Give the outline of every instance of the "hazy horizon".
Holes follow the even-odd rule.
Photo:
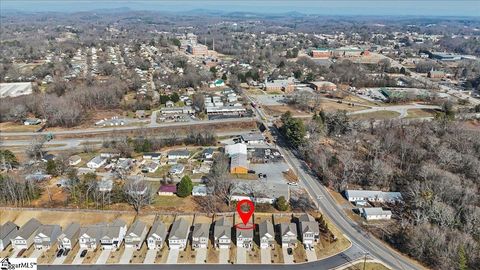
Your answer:
[[[147,1],[143,0],[137,1],[133,0],[125,1],[56,1],[32,0],[28,1],[22,0],[18,1],[4,0],[0,2],[0,10],[16,10],[28,12],[67,12],[90,11],[101,9],[127,8],[137,11],[150,11],[183,12],[198,9],[227,12],[246,12],[272,14],[279,13],[296,12],[319,15],[376,16],[441,16],[480,17],[480,1],[434,1],[430,0],[410,1],[395,1],[391,0],[381,1],[350,0],[330,1],[280,1],[276,0],[250,1],[194,1],[188,0],[166,1]]]

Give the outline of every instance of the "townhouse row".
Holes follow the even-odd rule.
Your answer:
[[[32,218],[20,228],[10,221],[0,226],[0,250],[4,250],[10,243],[15,250],[27,249],[32,245],[37,249],[47,249],[56,246],[60,249],[71,249],[78,243],[81,249],[93,250],[99,248],[107,250],[117,250],[124,241],[126,248],[134,248],[139,249],[146,242],[148,249],[161,249],[167,242],[170,249],[185,249],[189,239],[193,249],[207,248],[210,240],[216,249],[230,248],[232,244],[232,234],[235,233],[236,245],[249,249],[253,248],[255,231],[258,233],[260,248],[274,248],[276,240],[284,247],[295,247],[299,239],[306,248],[312,248],[319,240],[320,231],[318,222],[309,214],[303,214],[298,218],[298,222],[292,222],[280,223],[275,226],[268,219],[255,226],[250,224],[253,229],[243,229],[233,225],[230,218],[226,217],[220,218],[213,223],[196,223],[192,225],[186,218],[176,218],[171,227],[157,219],[150,229],[144,222],[137,220],[127,229],[127,225],[122,219],[117,219],[109,223],[101,223],[83,226],[77,223],[71,223],[64,230],[58,225],[49,225],[41,224],[37,219]]]

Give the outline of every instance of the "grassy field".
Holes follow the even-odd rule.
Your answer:
[[[346,268],[346,270],[389,270],[389,268],[380,263],[368,262],[365,264],[365,268],[363,261],[362,263],[358,263],[350,267]]]
[[[400,116],[400,113],[392,111],[379,111],[375,112],[364,113],[352,115],[349,117],[354,120],[370,120],[368,119],[383,120],[392,119],[397,117]]]
[[[363,110],[368,108],[369,107],[356,105],[357,106],[351,106],[347,104],[349,102],[345,101],[342,101],[342,103],[338,103],[333,101],[327,100],[323,100],[321,103],[321,108],[326,112],[332,112],[342,110],[349,112],[352,111],[358,111]]]
[[[434,117],[436,113],[436,111],[431,109],[410,109],[406,111],[408,113],[406,118],[419,118],[430,117]]]

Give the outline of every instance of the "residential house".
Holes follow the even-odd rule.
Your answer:
[[[87,163],[87,167],[93,169],[97,169],[104,165],[107,161],[107,159],[101,156],[96,156]]]
[[[161,185],[157,193],[158,195],[163,196],[172,196],[177,193],[177,186],[175,185]]]
[[[254,230],[253,229],[251,230],[239,229],[237,226],[236,231],[236,239],[237,247],[242,247],[247,249],[251,249],[253,246],[253,234]],[[253,224],[249,224],[251,225],[246,225],[249,226],[253,226]]]
[[[4,250],[11,242],[11,239],[15,238],[17,233],[18,233],[18,226],[14,223],[10,221],[7,221],[7,222],[0,226],[0,251]]]
[[[34,118],[32,119],[27,119],[23,121],[24,125],[37,125],[41,124],[42,121],[40,119]]]
[[[230,165],[230,173],[235,174],[247,174],[249,169],[248,168],[248,161],[247,156],[248,155],[239,153],[231,156]]]
[[[439,79],[444,78],[446,75],[446,73],[442,71],[437,71],[432,69],[432,70],[428,72],[427,76],[430,78]]]
[[[206,186],[207,185],[200,185],[194,186],[192,190],[192,196],[207,196],[207,195],[212,193],[212,189]]]
[[[98,191],[103,192],[109,192],[112,190],[113,186],[113,181],[111,178],[105,177],[99,181],[97,185]]]
[[[296,247],[297,243],[297,228],[295,223],[280,223],[279,226],[280,227],[279,231],[280,231],[282,247]]]
[[[147,173],[154,173],[159,167],[159,166],[158,162],[149,161],[145,163],[142,168],[142,172]]]
[[[346,198],[351,202],[363,201],[378,202],[383,202],[394,203],[402,200],[402,196],[400,192],[385,192],[377,190],[346,190],[344,193]]]
[[[81,161],[82,160],[80,156],[78,155],[73,155],[75,156],[71,156],[69,159],[69,164],[70,166],[74,166],[78,165]]]
[[[204,150],[203,153],[203,158],[208,159],[212,159],[213,157],[214,149],[212,148],[208,148]]]
[[[379,207],[373,207],[371,208],[361,208],[360,210],[361,216],[365,218],[367,220],[387,220],[391,219],[392,213],[390,210],[383,210],[383,208]]]
[[[275,234],[273,225],[269,220],[265,220],[261,223],[260,223],[258,227],[259,231],[260,244],[260,248],[265,249],[271,247],[269,248],[274,248],[275,244]]]
[[[103,249],[107,250],[118,249],[124,239],[126,233],[127,227],[124,221],[120,219],[116,219],[112,223],[105,225],[107,226],[102,226],[100,231],[99,236],[100,243]]]
[[[140,249],[147,234],[147,228],[144,222],[140,221],[141,220],[136,220],[130,227],[127,232],[125,238],[125,247],[130,248],[135,248]]]
[[[233,187],[231,191],[231,201],[240,201],[245,199],[253,201],[257,203],[264,203],[273,204],[279,198],[283,196],[287,201],[290,199],[290,192],[289,185],[285,184],[256,182],[236,182]]]
[[[295,78],[291,77],[287,79],[272,80],[270,81],[266,80],[265,83],[265,90],[268,91],[276,91],[291,92],[294,90],[295,82]]]
[[[35,248],[36,249],[48,249],[54,245],[57,241],[58,236],[60,235],[62,231],[60,226],[58,225],[41,225],[37,231],[37,232],[34,238]]]
[[[196,223],[198,224],[194,224],[192,234],[192,248],[194,249],[203,248],[207,248],[208,244],[210,228],[210,224],[204,223]]]
[[[147,237],[147,243],[148,249],[160,249],[162,248],[166,238],[167,234],[167,228],[164,223],[159,220],[156,220],[150,230]]]
[[[223,217],[222,218],[216,221],[214,227],[214,244],[216,248],[229,248],[231,244],[231,236],[232,224],[227,218]]]
[[[170,249],[185,249],[187,244],[187,239],[189,234],[190,226],[187,221],[183,218],[179,218],[174,221],[174,222],[171,229],[168,240]]]
[[[320,234],[318,222],[310,215],[308,214],[302,214],[299,218],[299,223],[302,243],[304,244],[305,248],[312,248],[319,240],[319,234]]]
[[[161,153],[144,153],[143,155],[143,159],[159,160],[160,160],[161,156]]]
[[[107,225],[105,223],[101,223],[101,224],[90,225],[85,227],[80,228],[79,238],[80,248],[83,249],[95,250],[99,244],[99,239],[102,228]]]
[[[184,150],[172,150],[168,152],[167,156],[168,160],[169,160],[188,159],[190,155],[189,151],[186,149]]]
[[[169,173],[171,175],[179,175],[183,174],[185,167],[183,164],[175,164],[170,168]]]
[[[324,92],[337,90],[337,86],[334,83],[326,81],[313,81],[315,82],[311,82],[310,85],[314,90]]]
[[[18,232],[15,236],[15,238],[12,238],[11,241],[12,247],[17,250],[22,249],[27,249],[33,244],[36,233],[39,228],[42,224],[36,219],[32,218],[20,228]]]
[[[80,233],[80,224],[76,223],[72,223],[67,226],[67,228],[60,235],[57,239],[59,249],[72,249],[76,244],[78,240]]]

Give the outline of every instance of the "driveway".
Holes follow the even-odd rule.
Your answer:
[[[152,264],[156,261],[155,260],[157,254],[157,250],[153,249],[148,249],[143,263],[146,264]]]
[[[179,254],[180,250],[178,249],[170,249],[167,260],[166,264],[177,264]]]
[[[72,263],[73,264],[82,264],[83,261],[85,257],[81,258],[80,256],[82,251],[84,250],[82,249],[80,249],[76,255]],[[93,252],[91,251],[87,251],[87,255],[88,253],[89,252]]]
[[[207,248],[198,248],[196,251],[195,265],[196,264],[204,264],[206,262],[207,254]]]
[[[246,264],[246,249],[242,247],[237,247],[237,253],[236,260],[236,264]]]
[[[269,248],[262,249],[261,247],[261,264],[270,264],[271,262],[271,249]]]
[[[101,254],[100,255],[95,264],[106,264],[107,261],[109,257],[112,250],[102,250]]]
[[[121,257],[119,263],[122,264],[129,264],[135,250],[135,248],[125,248],[124,252]]]
[[[221,248],[219,252],[219,264],[228,264],[230,249],[228,248]]]
[[[41,250],[35,249],[29,257],[30,258],[37,258],[41,256],[44,251],[45,250],[39,249]]]
[[[306,254],[306,259],[307,257],[308,262],[316,261],[317,260],[317,256],[315,251],[314,249],[312,250],[305,250]]]
[[[59,256],[61,257],[56,257],[52,264],[55,265],[59,265],[63,264],[65,260],[68,257],[66,256]]]
[[[291,255],[289,255],[287,251],[287,247],[282,247],[282,251],[285,265],[286,264],[293,264],[293,259],[294,261],[293,254]]]

